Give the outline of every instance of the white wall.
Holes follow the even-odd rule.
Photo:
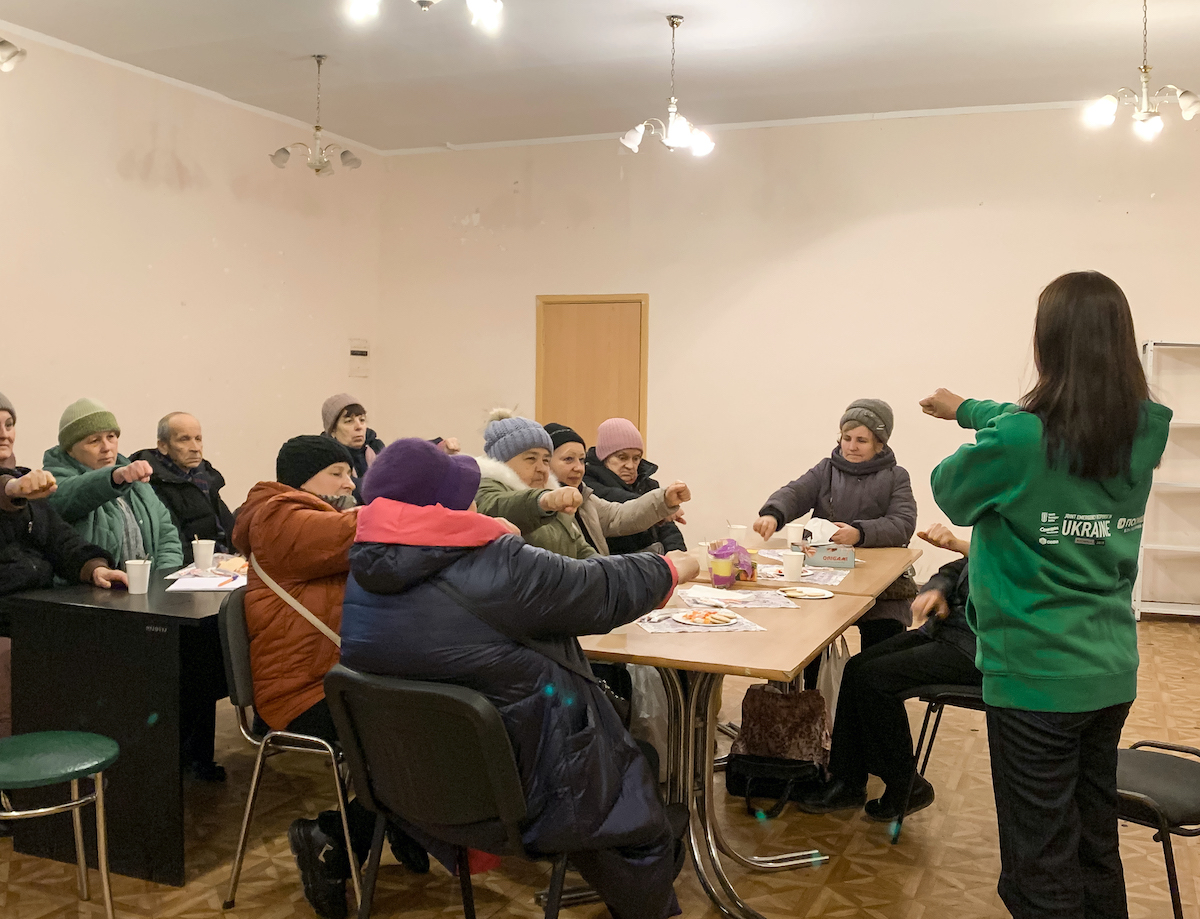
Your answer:
[[[98,399],[114,411],[123,428],[122,452],[153,446],[157,419],[172,409],[192,411],[203,423],[208,456],[228,478],[227,501],[236,507],[255,480],[274,477],[274,457],[282,440],[297,433],[320,431],[320,401],[344,388],[372,401],[374,381],[348,381],[348,337],[373,337],[378,295],[380,160],[362,152],[363,168],[318,180],[297,161],[281,172],[267,161],[269,151],[306,135],[299,127],[103,62],[22,39],[30,54],[17,70],[0,76],[0,175],[4,175],[4,229],[0,252],[3,295],[0,385],[19,411],[17,460],[39,465],[43,450],[56,442],[58,418],[67,404],[83,395]]]
[[[535,297],[539,294],[650,293],[649,455],[667,479],[684,478],[697,494],[686,533],[692,540],[718,536],[727,521],[749,523],[767,494],[830,452],[843,406],[860,395],[886,398],[897,412],[894,449],[912,475],[923,526],[942,519],[927,485],[931,468],[965,439],[965,431],[923,417],[916,401],[939,384],[979,396],[1015,400],[1029,381],[1032,322],[1037,292],[1064,271],[1093,267],[1116,278],[1131,299],[1140,337],[1200,340],[1195,278],[1200,207],[1200,122],[1183,123],[1175,113],[1153,145],[1137,140],[1124,121],[1099,135],[1083,128],[1075,111],[1062,110],[811,125],[724,132],[708,159],[674,154],[649,141],[638,156],[620,156],[616,142],[530,146],[389,159],[384,197],[381,341],[384,427],[390,432],[454,432],[479,451],[484,412],[495,403],[534,408]]]

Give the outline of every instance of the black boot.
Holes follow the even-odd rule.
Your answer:
[[[291,824],[288,831],[289,845],[297,863],[302,880],[305,897],[319,917],[323,919],[343,919],[347,916],[346,885],[348,870],[343,871],[340,862],[348,863],[344,848],[336,836],[332,838],[323,833],[316,820],[298,819]]]
[[[900,813],[904,788],[895,788],[889,786],[881,798],[868,802],[865,806],[865,815],[869,820],[887,823],[896,820]],[[922,775],[916,774],[913,781],[912,791],[905,812],[906,816],[930,806],[935,798],[934,788]]]
[[[385,834],[392,852],[396,859],[410,871],[419,874],[427,874],[430,869],[429,855],[423,847],[400,828],[389,822],[385,828]]]
[[[811,814],[824,814],[842,810],[861,808],[866,801],[866,791],[864,786],[854,786],[834,778],[817,785],[794,801],[801,811]]]

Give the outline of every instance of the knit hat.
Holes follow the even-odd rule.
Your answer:
[[[550,436],[554,451],[565,444],[575,442],[586,448],[586,444],[583,439],[576,431],[569,427],[561,424],[552,422],[545,425],[545,429]]]
[[[358,399],[347,393],[341,393],[330,397],[324,401],[321,412],[324,432],[332,434],[345,409],[352,405],[361,405]]]
[[[872,432],[883,445],[887,443],[893,430],[894,418],[892,409],[888,403],[878,399],[857,399],[848,406],[839,423],[839,428],[849,421],[857,422]]]
[[[277,456],[276,467],[277,482],[299,489],[316,474],[337,463],[352,464],[352,457],[344,446],[331,438],[319,435],[300,435],[289,440],[282,446]]]
[[[14,423],[16,419],[15,409],[11,401],[2,393],[0,393],[0,411],[6,411],[11,415]]]
[[[640,433],[635,425],[626,418],[610,418],[599,425],[595,448],[597,456],[602,462],[616,452],[626,449],[636,449],[644,451],[644,442]]]
[[[378,455],[368,470],[361,488],[364,504],[381,497],[419,506],[439,505],[452,510],[467,510],[475,499],[481,477],[478,465],[474,458],[462,454],[450,456],[431,442],[415,438],[405,438],[393,442]]]
[[[489,422],[485,429],[485,452],[488,457],[503,463],[531,449],[542,448],[552,453],[554,448],[551,438],[546,429],[533,420],[513,415],[510,409],[498,408],[489,413]]]
[[[58,439],[59,445],[64,452],[69,452],[76,443],[94,434],[110,431],[120,434],[120,428],[114,415],[99,403],[93,400],[82,398],[68,406],[60,418]]]

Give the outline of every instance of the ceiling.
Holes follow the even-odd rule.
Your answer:
[[[511,0],[505,0],[502,29],[492,37],[470,26],[464,0],[444,0],[424,14],[409,0],[384,0],[380,19],[354,27],[343,17],[339,0],[0,0],[0,19],[256,106],[311,122],[314,91],[313,52],[329,54],[324,77],[323,120],[328,130],[382,150],[618,132],[665,109],[669,74],[670,33],[665,14],[685,15],[678,37],[677,92],[682,113],[701,126],[856,113],[1089,99],[1136,82],[1141,53],[1141,7],[1135,0]],[[1150,5],[1150,59],[1158,83],[1171,82],[1200,91],[1200,0],[1155,0]]]

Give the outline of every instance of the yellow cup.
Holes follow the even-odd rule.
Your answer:
[[[710,576],[719,576],[728,577],[733,574],[733,558],[714,558],[710,557],[708,561],[709,566]]]

